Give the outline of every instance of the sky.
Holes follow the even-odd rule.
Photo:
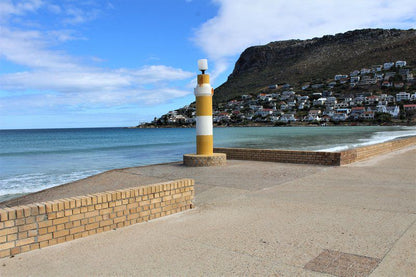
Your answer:
[[[197,59],[207,58],[209,67],[207,73],[211,74],[211,85],[215,88],[225,82],[239,56],[247,47],[265,44],[274,41],[292,39],[305,39],[365,28],[390,28],[405,29],[416,28],[416,1],[412,0],[352,0],[348,1],[328,0],[210,0],[62,0],[58,1],[36,0],[18,1],[0,0],[0,129],[61,128],[90,127],[123,127],[134,126],[186,105],[194,101],[193,89],[196,85]]]

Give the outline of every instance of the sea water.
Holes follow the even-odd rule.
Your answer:
[[[119,128],[89,128],[87,129],[54,129],[32,130],[0,130],[0,201],[23,194],[37,191],[83,178],[111,169],[177,161],[182,160],[182,154],[195,152],[195,128],[131,129]],[[338,151],[353,147],[381,142],[403,136],[416,135],[416,127],[353,126],[355,127],[252,127],[230,128],[214,128],[214,143],[216,147],[230,147],[284,149],[328,151]]]

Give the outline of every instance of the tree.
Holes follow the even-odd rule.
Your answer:
[[[375,112],[374,120],[378,123],[380,123],[391,122],[391,118],[392,118],[391,114],[387,113],[381,113],[377,112],[376,114]]]

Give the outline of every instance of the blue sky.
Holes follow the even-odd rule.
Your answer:
[[[317,0],[313,1],[299,0],[286,1],[272,0],[214,0],[210,1],[188,0],[96,0],[74,1],[69,0],[53,1],[40,0],[20,1],[0,0],[0,129],[33,128],[134,126],[194,101],[193,91],[198,59],[208,58],[212,84],[215,88],[225,81],[240,53],[249,46],[263,44],[273,41],[296,38],[303,39],[363,28],[392,28],[407,29],[416,27],[416,4],[414,0],[385,1],[381,0],[353,1]]]

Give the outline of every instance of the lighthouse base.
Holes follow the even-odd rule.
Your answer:
[[[183,157],[183,163],[185,166],[196,167],[219,166],[227,165],[226,164],[226,154],[222,153],[214,153],[211,155],[206,155],[188,154],[184,154]]]

